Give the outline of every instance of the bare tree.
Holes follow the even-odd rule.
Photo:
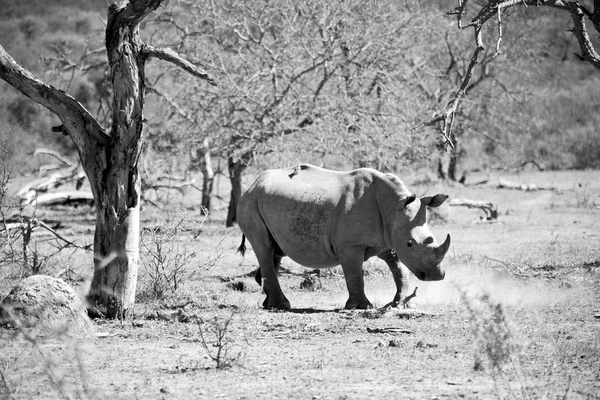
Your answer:
[[[449,142],[443,141],[438,144],[439,156],[437,168],[438,177],[444,180],[458,181],[460,179],[465,179],[465,172],[461,178],[458,177],[458,163],[465,154],[462,144],[464,134],[470,122],[464,117],[469,113],[462,110],[466,108],[481,108],[486,104],[485,97],[489,96],[490,92],[498,92],[487,85],[485,89],[476,93],[478,88],[491,79],[498,81],[498,77],[492,72],[491,64],[496,60],[495,54],[490,50],[486,50],[472,73],[473,77],[465,90],[465,95],[469,95],[470,103],[468,107],[461,108],[456,111],[462,119],[463,123],[454,129]],[[467,44],[461,41],[451,39],[448,31],[445,36],[447,59],[447,68],[439,75],[438,89],[434,92],[429,92],[428,95],[437,109],[441,108],[451,99],[455,92],[455,87],[461,84],[469,68],[469,60],[460,57],[460,53],[466,48]],[[430,125],[438,122],[434,118],[434,122],[429,122]],[[447,147],[451,147],[452,151],[448,151]]]
[[[556,9],[569,14],[574,22],[571,32],[577,40],[581,53],[577,55],[581,60],[589,63],[600,70],[600,55],[596,49],[596,44],[590,37],[587,30],[589,24],[600,34],[600,0],[593,0],[593,4],[589,6],[582,2],[559,0],[489,0],[482,2],[475,2],[467,0],[459,0],[457,8],[447,13],[456,16],[459,29],[474,28],[474,48],[466,71],[458,89],[443,111],[428,123],[433,124],[440,123],[440,131],[448,145],[452,146],[453,127],[459,106],[471,83],[475,68],[486,50],[484,34],[490,30],[495,31],[495,57],[501,53],[506,18],[518,8],[539,8],[543,7]],[[468,16],[473,16],[470,22],[465,21]]]
[[[140,163],[143,135],[143,116],[145,89],[145,65],[150,58],[157,58],[174,64],[195,76],[213,83],[212,79],[200,68],[185,60],[170,49],[158,48],[143,42],[140,37],[139,26],[144,18],[159,7],[164,0],[123,0],[109,6],[105,42],[110,70],[110,80],[113,86],[111,127],[108,131],[78,102],[68,94],[44,83],[22,67],[0,47],[0,77],[34,101],[44,106],[58,116],[62,124],[52,130],[68,135],[76,146],[84,169],[90,182],[97,210],[94,244],[94,274],[87,300],[99,314],[109,318],[127,318],[134,304],[139,261]]]
[[[355,166],[370,166],[387,170],[430,158],[427,149],[434,142],[421,131],[410,131],[421,120],[423,110],[434,109],[432,100],[416,89],[423,76],[438,76],[437,71],[431,71],[428,48],[439,43],[430,33],[428,7],[398,2],[331,1],[327,2],[261,1],[244,0],[232,3],[181,0],[169,3],[171,8],[156,22],[172,33],[169,37],[179,51],[191,58],[207,53],[203,60],[219,78],[219,91],[187,81],[179,97],[187,99],[172,106],[183,111],[195,122],[186,122],[194,132],[194,141],[200,155],[209,154],[227,160],[232,189],[226,225],[235,223],[236,200],[241,192],[241,177],[250,164],[275,165],[336,158]],[[182,20],[179,7],[187,10]],[[177,112],[184,122],[184,114]]]

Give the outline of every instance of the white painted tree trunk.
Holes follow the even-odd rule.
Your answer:
[[[87,299],[89,308],[99,315],[108,318],[127,318],[133,309],[139,262],[140,206],[141,181],[139,167],[143,137],[144,67],[148,58],[153,57],[174,63],[194,75],[215,84],[206,73],[168,49],[159,49],[143,43],[139,36],[139,23],[150,13],[158,8],[163,0],[122,0],[109,6],[106,33],[106,45],[113,89],[112,126],[109,134],[82,105],[66,93],[44,83],[22,67],[0,47],[0,77],[34,101],[46,107],[60,118],[63,125],[52,129],[69,135],[77,148],[84,169],[89,180],[97,209],[97,214],[94,244],[94,273]]]

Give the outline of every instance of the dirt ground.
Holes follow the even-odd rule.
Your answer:
[[[322,288],[312,291],[299,288],[307,270],[284,258],[281,284],[294,309],[286,313],[261,310],[263,295],[249,274],[257,265],[250,250],[244,259],[234,253],[241,236],[238,228],[226,229],[219,213],[203,223],[200,231],[192,232],[196,273],[189,276],[177,293],[162,301],[139,300],[134,321],[95,321],[96,337],[84,341],[57,335],[31,341],[16,331],[0,330],[0,399],[50,399],[54,398],[133,399],[481,399],[493,398],[538,399],[600,399],[600,171],[567,172],[533,172],[501,176],[514,182],[553,186],[555,190],[522,191],[496,189],[498,175],[472,177],[472,182],[489,177],[489,183],[478,186],[446,186],[436,183],[407,184],[417,194],[444,192],[455,198],[492,201],[499,209],[498,221],[481,221],[481,210],[450,207],[444,221],[436,221],[431,228],[439,239],[450,233],[454,241],[446,259],[447,273],[444,282],[418,282],[414,276],[411,285],[419,290],[409,309],[354,311],[341,310],[348,294],[339,268],[321,276]],[[365,262],[367,295],[377,308],[391,301],[395,289],[390,272],[380,260]],[[74,239],[91,242],[91,223],[89,211],[39,210],[39,218],[61,217],[65,220],[62,232]],[[80,293],[85,293],[91,259],[90,253],[67,258],[72,284]],[[151,205],[143,214],[147,226],[158,222]],[[12,283],[8,277],[0,285],[0,297],[6,296]],[[65,265],[55,265],[53,272],[64,276]]]

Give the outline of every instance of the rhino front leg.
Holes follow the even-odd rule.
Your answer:
[[[354,249],[350,251],[346,251],[343,257],[340,257],[340,260],[349,294],[349,297],[345,305],[345,309],[369,309],[373,307],[371,303],[367,298],[364,291],[364,276],[362,264],[363,265],[364,249]]]
[[[407,267],[399,262],[396,252],[392,248],[378,255],[378,257],[386,262],[392,273],[397,290],[392,303],[394,307],[397,307],[400,302],[408,296],[409,284],[409,271]]]

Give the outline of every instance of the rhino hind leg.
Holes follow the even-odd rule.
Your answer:
[[[279,269],[281,265],[281,261],[282,259],[285,255],[277,243],[273,240],[273,242],[275,246],[273,252],[273,262],[276,273],[278,273]],[[262,285],[262,277],[260,267],[256,269],[255,274],[255,281],[256,281],[258,285]]]
[[[265,226],[263,226],[264,230],[255,225],[254,230],[251,235],[247,235],[250,242],[251,243],[259,264],[259,269],[254,277],[261,285],[266,296],[263,307],[269,309],[290,309],[290,303],[283,293],[278,279],[276,269],[279,265],[281,260],[280,249],[277,254],[276,250],[278,247]]]

